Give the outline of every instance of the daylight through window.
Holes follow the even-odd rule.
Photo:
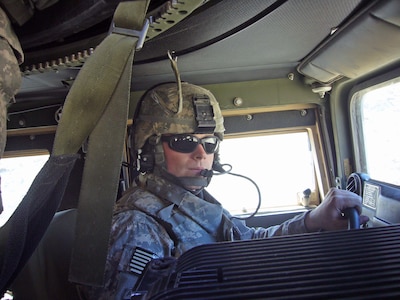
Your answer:
[[[315,175],[309,139],[307,132],[290,133],[225,139],[221,144],[220,153],[220,160],[222,164],[226,163],[232,165],[232,172],[249,177],[256,182],[260,189],[262,197],[262,204],[259,212],[263,212],[298,207],[298,201],[297,194],[309,188],[315,190]],[[242,178],[226,174],[213,176],[211,183],[207,190],[221,202],[224,207],[234,214],[252,213],[256,208],[258,201],[257,190],[251,182]]]

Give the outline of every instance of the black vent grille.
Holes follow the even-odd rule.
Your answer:
[[[362,197],[363,193],[364,183],[370,179],[368,174],[362,173],[353,173],[351,174],[350,174],[346,182],[346,190],[353,192]]]
[[[199,246],[183,254],[177,261],[173,274],[169,274],[169,289],[157,293],[150,299],[400,299],[400,225],[344,231],[318,233],[275,238],[227,243],[221,243]]]
[[[357,194],[358,195],[362,196],[362,180],[360,176],[356,173],[351,173],[353,174],[350,174],[347,180],[346,186],[346,190],[350,191]]]

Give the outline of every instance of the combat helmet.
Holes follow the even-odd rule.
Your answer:
[[[177,84],[172,82],[159,85],[147,91],[141,100],[139,110],[136,116],[134,130],[134,144],[135,150],[141,149],[148,138],[155,135],[160,136],[167,133],[171,134],[192,133],[205,133],[217,135],[222,141],[224,132],[223,117],[219,105],[213,94],[205,88],[185,82],[181,82],[181,96]]]
[[[133,155],[136,159],[136,169],[140,172],[151,172],[155,174],[160,175],[182,186],[200,186],[204,187],[208,185],[212,176],[212,171],[209,171],[207,175],[196,177],[177,177],[167,172],[164,153],[161,140],[161,136],[165,134],[173,134],[192,133],[216,135],[221,140],[223,139],[224,129],[222,114],[218,103],[213,94],[205,88],[192,84],[184,82],[171,82],[161,84],[150,89],[144,94],[139,103],[134,118],[132,147],[134,151]],[[214,162],[218,161],[218,152],[214,156]]]

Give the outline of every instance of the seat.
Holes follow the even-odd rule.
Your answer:
[[[27,263],[11,285],[11,289],[15,300],[34,299],[40,299],[44,300],[49,299],[69,300],[80,299],[76,288],[74,284],[68,281],[68,277],[72,247],[74,239],[77,209],[69,209],[56,213],[43,238]]]

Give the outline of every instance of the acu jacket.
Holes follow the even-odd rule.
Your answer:
[[[105,284],[104,288],[81,287],[82,293],[89,299],[130,299],[134,287],[144,268],[146,262],[154,258],[171,256],[178,257],[188,250],[199,245],[217,242],[265,238],[276,236],[303,233],[307,232],[304,222],[305,214],[301,214],[279,225],[267,228],[254,228],[246,226],[244,221],[233,218],[211,195],[204,190],[201,194],[197,195],[160,177],[149,173],[145,187],[135,187],[117,202],[114,213],[109,252],[106,265]]]

